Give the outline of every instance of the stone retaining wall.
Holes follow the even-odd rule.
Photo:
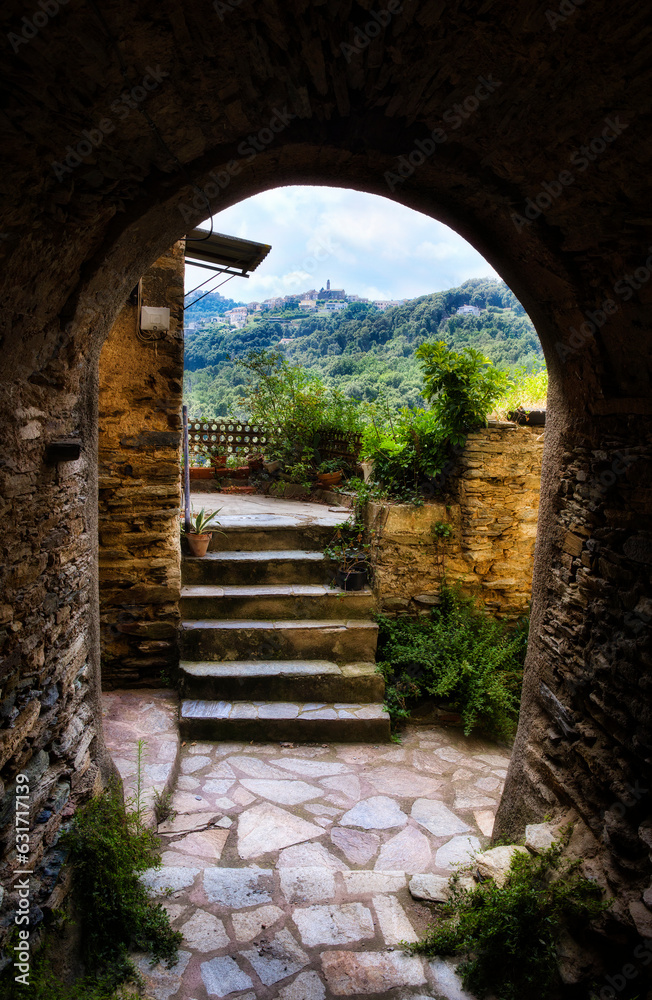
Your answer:
[[[527,610],[531,595],[533,559],[538,513],[543,437],[542,429],[494,421],[486,428],[470,434],[449,481],[449,489],[440,502],[419,507],[369,503],[366,522],[377,530],[372,552],[374,567],[374,588],[381,608],[387,611],[424,610],[436,603],[443,576],[449,583],[460,582],[465,592],[477,594],[488,609],[501,616],[515,617]],[[453,534],[449,539],[437,538],[432,529],[438,524],[450,524]]]
[[[99,435],[99,545],[102,687],[154,685],[178,662],[178,638],[180,583],[180,558],[179,535],[181,420],[183,359],[184,241],[180,241],[157,261],[142,279],[142,302],[146,305],[171,307],[170,331],[154,342],[143,342],[138,335],[137,305],[125,304],[105,343],[100,358]]]

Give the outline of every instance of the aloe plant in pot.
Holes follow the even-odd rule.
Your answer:
[[[221,508],[211,513],[205,514],[203,507],[199,513],[190,512],[190,531],[186,530],[182,522],[181,529],[186,539],[192,555],[201,557],[206,554],[213,532],[218,529],[217,516]]]

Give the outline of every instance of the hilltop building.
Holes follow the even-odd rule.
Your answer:
[[[331,289],[330,280],[328,280],[326,288],[321,288],[317,296],[317,300],[339,300],[344,301],[346,298],[346,294],[344,289]]]

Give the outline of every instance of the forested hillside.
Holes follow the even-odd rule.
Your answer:
[[[365,303],[353,302],[340,312],[328,315],[300,316],[295,312],[266,313],[241,330],[232,330],[214,323],[186,334],[185,393],[192,417],[242,415],[238,401],[244,378],[235,361],[250,349],[276,347],[281,338],[293,338],[284,347],[288,359],[320,374],[327,384],[335,385],[352,398],[372,401],[384,396],[392,408],[423,405],[420,369],[413,356],[417,346],[425,341],[443,340],[456,350],[468,346],[478,349],[502,369],[520,365],[543,368],[543,356],[535,330],[524,310],[503,282],[486,279],[472,279],[453,289],[424,296],[383,312]],[[456,314],[463,304],[478,307],[480,314]],[[195,321],[193,310],[187,311],[187,322]]]
[[[212,317],[221,316],[227,311],[237,306],[245,304],[223,296],[218,292],[204,293],[204,289],[199,287],[194,291],[186,293],[186,304],[192,305],[190,309],[186,308],[186,324],[200,328],[205,325],[209,325]]]

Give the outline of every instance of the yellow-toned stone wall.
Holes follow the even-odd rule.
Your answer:
[[[130,303],[125,304],[102,349],[100,361],[99,426],[99,547],[102,680],[104,688],[157,682],[178,663],[178,637],[180,582],[179,536],[181,419],[183,368],[184,241],[179,241],[142,276],[142,305],[171,307],[170,331],[154,342],[144,342],[138,335],[138,307]]]
[[[426,504],[422,507],[369,503],[367,514],[368,525],[376,529],[373,542],[374,588],[381,608],[388,611],[424,610],[436,603],[443,576],[450,583],[460,582],[464,591],[478,596],[485,607],[502,616],[515,617],[527,610],[531,596],[534,549],[538,513],[543,442],[543,427],[534,428],[503,422],[490,422],[489,426],[470,434],[451,474],[441,502]],[[453,533],[449,539],[438,538],[433,530],[441,523],[450,524]]]

